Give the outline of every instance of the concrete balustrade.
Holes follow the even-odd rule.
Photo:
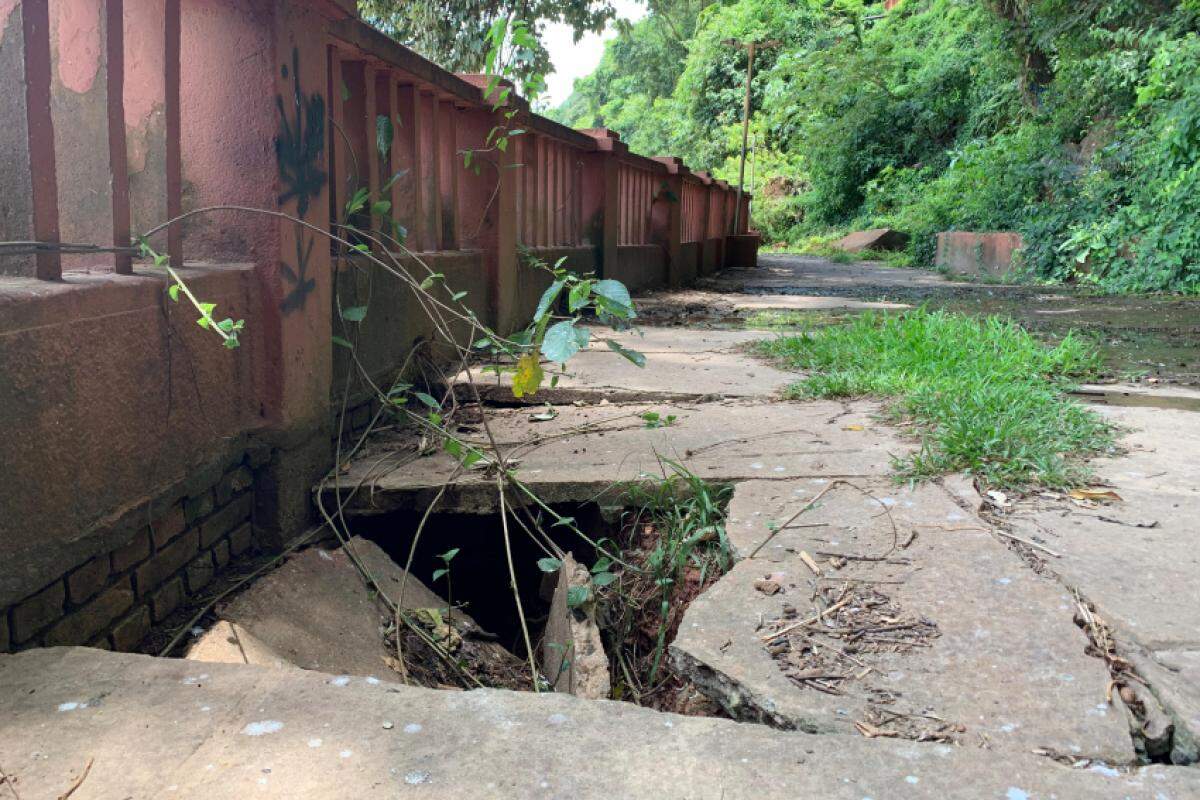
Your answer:
[[[574,131],[537,114],[516,93],[498,110],[484,96],[486,77],[450,74],[360,21],[353,0],[8,0],[0,9],[0,239],[24,244],[0,247],[0,428],[21,434],[1,438],[0,562],[22,566],[0,573],[0,627],[3,649],[43,642],[60,619],[86,613],[63,582],[83,565],[132,599],[100,624],[71,623],[79,641],[131,642],[159,583],[189,586],[164,573],[154,586],[139,586],[138,565],[125,556],[134,542],[152,541],[140,561],[158,559],[156,527],[168,508],[200,508],[231,468],[252,471],[253,527],[257,547],[275,549],[313,521],[308,488],[333,464],[332,414],[349,386],[353,424],[362,426],[368,396],[346,349],[333,346],[334,335],[354,342],[359,363],[376,379],[387,379],[416,346],[438,347],[413,295],[369,260],[333,246],[317,229],[348,237],[341,210],[360,188],[391,203],[383,216],[407,231],[401,242],[379,242],[413,272],[438,271],[482,321],[504,332],[524,326],[548,280],[525,256],[620,280],[634,289],[685,284],[720,267],[736,249],[739,267],[754,264],[757,238],[733,227],[736,191],[675,159],[634,155],[612,130]],[[140,260],[129,239],[183,215],[149,240],[223,316],[247,319],[240,349],[227,350],[195,325],[195,309],[166,300],[163,272]],[[487,137],[511,109],[517,134],[500,150]],[[370,309],[362,322],[345,322],[337,310],[360,304]],[[283,213],[286,217],[241,211],[190,212],[230,205]],[[391,145],[379,148],[381,120],[390,120]],[[358,215],[351,223],[376,229],[383,220]],[[200,556],[222,566],[216,550]]]

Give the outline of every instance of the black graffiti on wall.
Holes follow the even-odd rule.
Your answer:
[[[325,99],[317,91],[307,95],[300,87],[300,54],[298,48],[292,47],[292,103],[295,121],[290,121],[281,95],[275,95],[275,103],[279,110],[279,135],[275,137],[275,160],[279,167],[279,178],[285,190],[279,195],[279,205],[295,199],[297,212],[302,220],[307,215],[309,203],[322,192],[328,176],[320,164],[325,154]],[[283,77],[288,77],[288,66],[283,64]]]
[[[303,308],[309,294],[316,289],[315,279],[308,277],[308,267],[313,248],[314,242],[310,235],[307,240],[307,245],[304,244],[305,236],[303,227],[297,225],[296,238],[296,257],[297,265],[296,270],[282,260],[279,264],[281,274],[286,282],[293,285],[280,304],[281,311],[286,314]]]
[[[280,129],[274,143],[280,181],[283,189],[277,199],[281,206],[295,199],[297,215],[302,219],[306,218],[311,203],[324,189],[328,176],[322,165],[324,155],[326,112],[325,100],[320,93],[305,94],[300,85],[298,48],[293,47],[290,74],[293,87],[291,100],[292,112],[290,117],[282,94],[275,97],[280,118]],[[279,265],[282,278],[292,286],[280,304],[281,311],[285,314],[304,308],[308,295],[316,289],[315,279],[308,277],[308,266],[314,243],[311,236],[298,224],[296,234],[296,268],[283,261]],[[284,78],[289,78],[289,67],[285,63],[280,70]]]

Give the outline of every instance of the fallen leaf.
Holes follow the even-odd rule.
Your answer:
[[[865,426],[856,424],[854,425],[843,426],[843,430],[850,431],[865,431]]]
[[[1078,489],[1071,491],[1070,495],[1073,499],[1080,500],[1086,500],[1104,502],[1119,502],[1123,499],[1117,494],[1111,490],[1095,489]]]
[[[534,422],[543,422],[553,420],[558,416],[558,412],[551,407],[547,406],[545,410],[541,412],[531,414],[529,419]]]

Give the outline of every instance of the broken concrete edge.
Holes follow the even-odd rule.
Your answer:
[[[1113,704],[1124,709],[1136,750],[1145,757],[1169,755],[1171,762],[1180,765],[1200,763],[1200,727],[1176,710],[1184,698],[1172,689],[1172,683],[1166,671],[1146,654],[1152,651],[1140,642],[1135,634],[1112,620],[1101,603],[1097,603],[1054,568],[1052,560],[1044,557],[1043,553],[1016,540],[1001,536],[1003,543],[1016,552],[1027,565],[1034,559],[1038,570],[1060,584],[1081,603],[1095,608],[1105,627],[1110,630],[1120,658],[1124,660],[1133,678],[1147,689],[1159,706],[1158,710],[1172,722],[1171,730],[1162,732],[1171,739],[1167,744],[1153,742],[1154,734],[1146,726],[1154,724],[1154,709],[1147,709],[1147,719],[1141,721],[1117,692],[1113,692]],[[938,482],[963,509],[977,515],[987,504],[970,475],[957,474],[942,477]],[[1148,699],[1134,688],[1138,700],[1145,704]],[[1114,681],[1120,678],[1111,665],[1107,665]],[[1165,753],[1150,753],[1158,745]],[[998,521],[992,519],[988,526],[994,528]]]
[[[475,402],[477,392],[480,401],[490,407],[503,408],[518,407],[561,406],[581,404],[597,405],[603,403],[613,405],[655,403],[700,403],[719,402],[729,398],[724,394],[703,392],[665,392],[645,390],[628,390],[612,387],[590,388],[558,387],[541,389],[537,392],[519,397],[514,396],[510,385],[492,383],[488,384],[476,383],[474,389],[464,382],[455,382],[449,386],[460,403]],[[774,395],[763,395],[768,398]]]
[[[568,553],[564,557],[558,570],[548,618],[543,635],[542,658],[542,670],[556,691],[590,699],[608,699],[611,693],[609,665],[600,630],[596,623],[593,610],[573,608],[570,599],[570,590],[584,588],[590,585],[590,575],[587,567],[581,565]]]
[[[75,648],[58,648],[0,657],[0,738],[13,747],[4,771],[20,776],[23,786],[64,786],[90,757],[95,757],[85,790],[98,797],[155,797],[169,792],[182,798],[389,796],[420,791],[436,797],[513,798],[568,796],[585,800],[695,797],[698,785],[729,800],[768,800],[802,797],[856,798],[1045,797],[1133,800],[1194,797],[1200,788],[1200,771],[1158,765],[1138,770],[1074,769],[1033,755],[845,736],[812,736],[709,718],[686,717],[615,702],[494,690],[447,692],[308,673],[226,664],[208,665]],[[147,714],[164,721],[157,736],[146,737]],[[619,769],[579,770],[580,763],[621,764]],[[201,702],[212,712],[196,716]]]

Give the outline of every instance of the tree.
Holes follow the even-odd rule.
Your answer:
[[[547,73],[551,67],[548,54],[540,40],[543,25],[553,22],[564,23],[574,28],[576,41],[588,32],[600,32],[616,13],[608,0],[416,0],[358,0],[363,17],[402,43],[453,72],[477,72],[483,69],[490,43],[488,34],[497,19],[507,18],[525,22],[536,40],[533,49],[519,60],[525,65],[523,74],[516,76],[523,80],[530,75]]]

